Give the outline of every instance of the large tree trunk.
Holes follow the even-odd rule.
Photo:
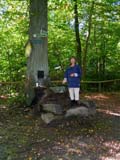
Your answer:
[[[83,53],[83,79],[85,79],[86,75],[86,67],[87,59],[87,55],[89,43],[91,31],[92,25],[92,18],[94,6],[94,0],[91,5],[89,16],[88,23],[88,34],[86,40],[85,47]]]
[[[44,77],[42,80],[43,83],[48,77],[48,56],[47,52],[48,48],[47,35],[48,28],[47,19],[47,0],[30,0],[30,13],[29,11],[30,18],[29,35],[29,39],[31,44],[32,50],[30,56],[28,57],[27,64],[27,86],[27,104],[30,105],[34,97],[34,92],[33,87],[38,81],[38,71],[42,72],[43,73],[44,71]]]
[[[78,11],[77,0],[74,0],[74,9],[75,23],[75,29],[76,43],[77,50],[76,55],[77,59],[79,64],[81,65],[82,54],[81,43],[79,31],[79,24],[78,15]]]

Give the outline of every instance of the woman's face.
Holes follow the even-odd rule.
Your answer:
[[[75,64],[76,62],[75,58],[71,58],[70,62],[72,63],[70,64]]]

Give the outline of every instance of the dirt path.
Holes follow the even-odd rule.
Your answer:
[[[50,126],[46,126],[41,120],[39,116],[34,117],[28,112],[24,112],[22,108],[16,108],[15,109],[13,105],[11,108],[4,105],[0,105],[0,160],[120,160],[120,93],[108,93],[103,94],[97,93],[92,94],[88,93],[80,96],[87,99],[91,99],[95,101],[97,105],[97,112],[96,116],[93,120],[84,122],[77,119],[59,123],[61,124],[54,124]]]

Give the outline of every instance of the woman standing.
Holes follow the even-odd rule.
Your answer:
[[[72,107],[75,103],[75,105],[79,103],[79,97],[80,85],[81,73],[81,69],[79,65],[77,64],[76,63],[76,59],[75,57],[71,57],[70,60],[70,66],[66,69],[63,82],[64,85],[67,81],[68,86],[69,94],[71,102]]]

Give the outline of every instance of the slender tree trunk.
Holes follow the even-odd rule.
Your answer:
[[[105,70],[106,56],[106,40],[104,32],[104,30],[105,29],[101,28],[101,70],[100,77],[103,79],[101,80],[105,79]],[[105,25],[103,21],[103,27]]]
[[[34,97],[34,92],[33,87],[38,80],[38,71],[40,71],[44,72],[44,76],[43,80],[46,80],[48,76],[48,56],[47,49],[48,51],[47,33],[48,29],[47,18],[47,0],[30,0],[30,13],[29,11],[30,19],[29,34],[29,38],[32,48],[32,50],[30,56],[28,57],[27,64],[27,103],[29,105]]]
[[[94,49],[94,54],[98,55],[97,54],[97,48],[96,41],[97,43],[96,30],[96,24],[94,24],[94,42],[93,40],[94,45],[93,43]],[[98,75],[98,59],[96,59],[96,78]]]
[[[106,76],[105,72],[106,60],[106,56],[103,56],[102,58],[102,62],[103,68],[102,66],[103,72],[103,79],[105,79],[105,74]]]
[[[13,79],[12,75],[11,62],[9,51],[8,49],[7,55],[9,67],[9,77],[10,81],[12,81],[12,77]]]
[[[104,33],[103,35],[103,50],[102,54],[103,52],[102,60],[103,68],[102,66],[103,74],[103,79],[105,79],[105,73],[106,67],[105,69],[106,65],[106,39]]]
[[[102,80],[102,58],[100,56],[99,61],[99,80]]]
[[[79,26],[78,13],[78,7],[77,3],[78,5],[77,0],[74,0],[74,12],[75,18],[74,16],[75,20],[75,29],[76,43],[77,51],[76,52],[76,56],[79,64],[81,65],[82,61],[81,62],[82,58],[82,54],[81,43],[79,31]]]
[[[91,5],[89,16],[88,23],[88,34],[86,40],[85,47],[83,53],[83,79],[85,79],[86,75],[86,67],[87,59],[87,55],[89,43],[91,31],[92,25],[92,18],[94,6],[94,0]]]

